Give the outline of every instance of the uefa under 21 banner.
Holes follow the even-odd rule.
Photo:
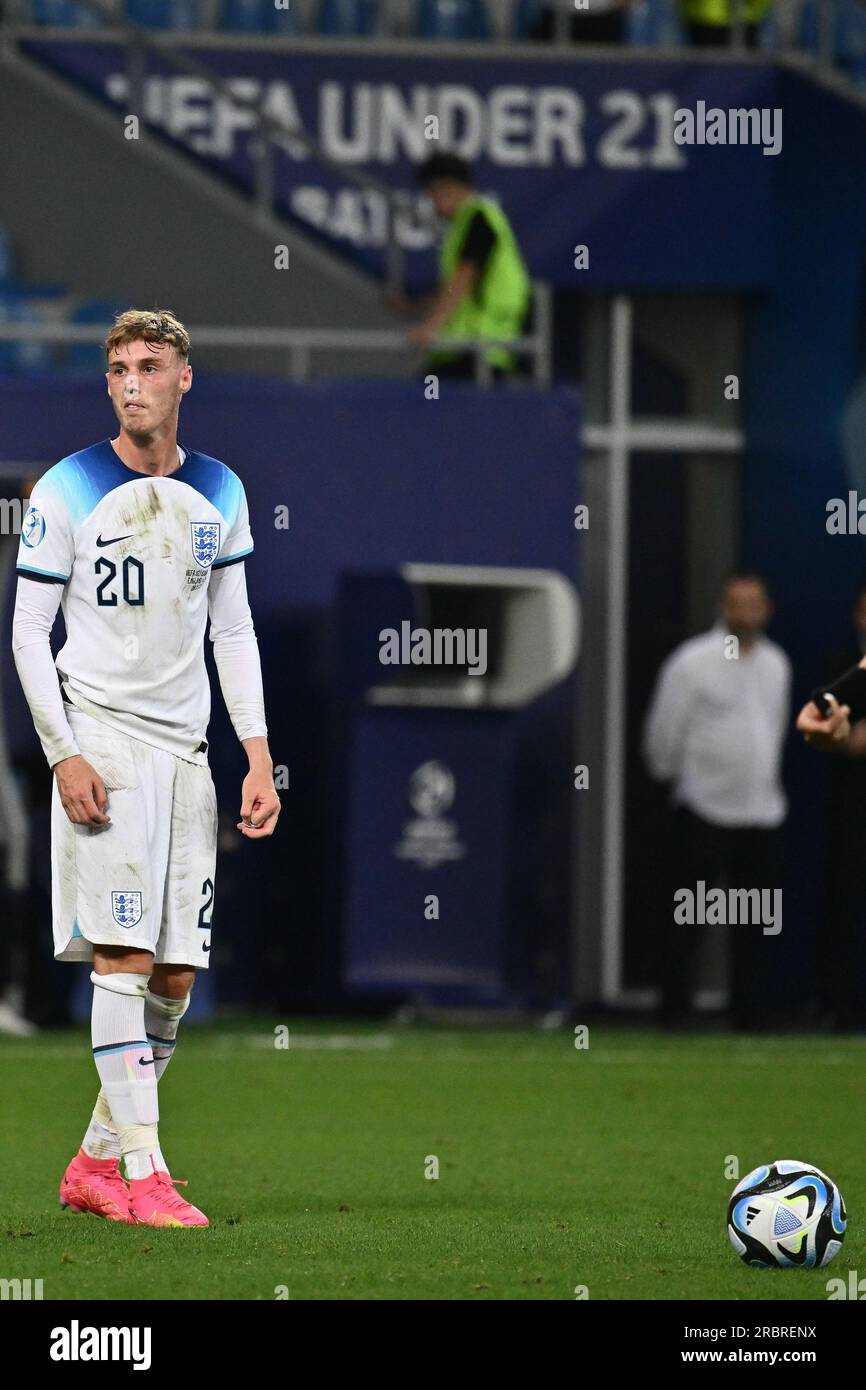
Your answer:
[[[411,51],[401,56],[268,44],[237,49],[187,43],[184,48],[230,84],[231,100],[212,97],[205,82],[150,63],[145,92],[145,114],[161,131],[242,184],[252,186],[253,170],[249,147],[257,107],[291,127],[299,124],[332,160],[367,172],[405,194],[406,210],[398,230],[415,287],[433,277],[435,233],[415,184],[411,167],[437,150],[455,150],[474,165],[480,190],[499,199],[514,223],[532,274],[561,286],[763,287],[770,279],[774,175],[785,157],[781,75],[771,63],[709,63],[683,57],[662,63],[628,56],[603,60],[486,56],[481,45],[473,58]],[[289,137],[274,162],[278,205],[298,224],[377,272],[382,268],[386,229],[384,198],[343,181]],[[124,48],[112,42],[63,40],[28,43],[28,50],[128,113]]]

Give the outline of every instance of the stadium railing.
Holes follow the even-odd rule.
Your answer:
[[[539,44],[531,38],[532,26],[546,7],[552,18],[552,31],[544,45],[572,46],[571,23],[581,20],[572,0],[286,0],[285,8],[277,8],[274,0],[6,0],[2,8],[8,21],[70,30],[123,25],[131,21],[147,31],[181,36],[191,33],[221,34],[230,40],[239,34],[278,37],[420,41],[423,45],[435,42],[510,42]],[[794,49],[820,55],[822,61],[848,66],[847,50],[853,34],[854,60],[863,46],[859,34],[866,16],[863,0],[777,0],[760,26],[760,47],[774,51]],[[626,0],[625,46],[677,46],[687,42],[675,0]],[[734,49],[744,50],[747,36],[741,0],[733,0],[729,44]]]
[[[286,378],[299,383],[310,379],[313,355],[318,351],[341,352],[352,354],[391,352],[405,356],[408,342],[404,331],[371,329],[266,327],[227,325],[192,325],[189,330],[198,350],[225,348],[285,353]],[[475,361],[475,382],[481,386],[492,386],[494,378],[485,351],[493,346],[505,347],[531,363],[530,381],[540,389],[550,385],[552,378],[552,310],[549,286],[535,281],[532,331],[518,338],[497,340],[486,338],[459,341],[459,345],[447,337],[433,342],[430,350],[443,349],[473,352]],[[103,323],[21,322],[0,322],[0,363],[5,345],[39,345],[60,347],[74,345],[97,346],[103,342],[112,325],[107,321]],[[42,361],[37,369],[44,369],[49,365]]]

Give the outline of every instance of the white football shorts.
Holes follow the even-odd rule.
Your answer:
[[[97,828],[70,822],[61,804],[55,776],[53,780],[51,825],[52,893],[55,958],[66,961],[90,961],[94,944],[152,951],[155,962],[208,968],[216,859],[217,825],[216,795],[210,769],[118,732],[68,703],[64,708],[81,754],[98,772],[106,787],[108,824]]]

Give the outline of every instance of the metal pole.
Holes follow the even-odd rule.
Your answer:
[[[396,191],[387,196],[387,244],[385,250],[385,281],[386,291],[393,294],[401,293],[405,286],[405,254],[399,239],[397,226],[398,218],[402,210],[402,201],[400,193]]]
[[[140,123],[146,123],[144,108],[144,98],[147,56],[144,45],[135,37],[130,37],[127,50],[127,90],[130,112],[138,117]]]
[[[552,379],[552,301],[550,288],[546,283],[539,281],[534,284],[535,306],[535,332],[536,342],[533,373],[535,382],[539,387],[546,388],[550,386]]]
[[[555,6],[553,18],[554,18],[554,41],[558,44],[562,44],[568,42],[570,35],[570,16],[562,4],[562,0],[558,0]]]
[[[290,371],[293,382],[305,382],[309,379],[310,359],[310,350],[307,345],[297,344],[290,349]]]
[[[255,197],[256,209],[261,216],[268,217],[272,211],[274,186],[274,149],[268,133],[260,123],[257,136],[253,143],[255,163]]]
[[[745,25],[742,8],[743,0],[730,0],[731,12],[731,20],[729,41],[730,47],[737,51],[745,51],[746,44]]]
[[[485,348],[479,343],[474,346],[475,360],[475,383],[485,388],[490,388],[493,382],[493,375],[491,365],[487,357]]]
[[[834,7],[833,0],[819,0],[818,9],[818,40],[817,63],[820,69],[828,73],[832,70],[833,64],[834,34]]]
[[[629,297],[619,295],[613,299],[610,323],[610,396],[611,444],[608,468],[606,532],[607,536],[606,657],[604,755],[604,831],[603,840],[601,972],[602,997],[607,1003],[616,1000],[621,984],[623,947],[622,931],[624,848],[624,791],[627,649],[628,516],[630,451],[628,442],[631,390],[632,306]]]

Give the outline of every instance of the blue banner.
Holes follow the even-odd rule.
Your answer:
[[[407,213],[400,219],[399,238],[407,253],[410,286],[433,280],[436,232],[414,180],[413,166],[438,150],[455,150],[474,165],[479,190],[498,199],[512,219],[533,277],[568,287],[765,288],[771,276],[773,189],[784,154],[778,69],[762,62],[706,64],[683,58],[667,62],[486,56],[325,52],[271,45],[234,48],[186,45],[185,50],[229,83],[231,98],[214,98],[205,79],[181,75],[158,58],[148,58],[143,111],[151,125],[244,188],[253,187],[252,134],[258,109],[290,128],[302,128],[331,160],[374,177],[405,195]],[[373,271],[381,272],[387,231],[385,195],[354,187],[289,137],[275,160],[276,206],[300,226]],[[52,40],[28,43],[28,51],[128,113],[125,49],[114,42]]]

